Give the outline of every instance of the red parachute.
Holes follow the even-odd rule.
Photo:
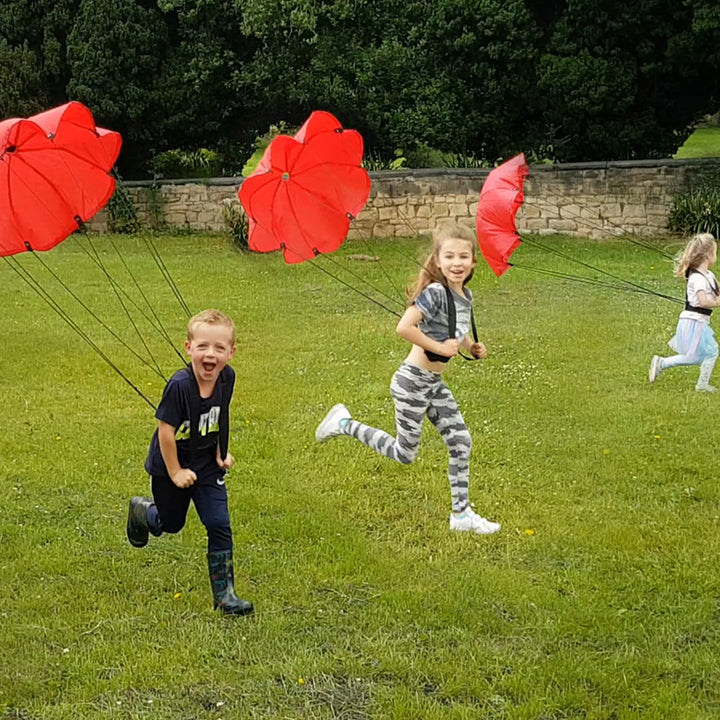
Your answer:
[[[344,129],[334,116],[324,111],[315,111],[293,137],[280,135],[269,145],[255,171],[243,181],[238,194],[249,220],[249,246],[252,250],[266,252],[282,249],[286,263],[298,263],[337,249],[346,237],[350,222],[366,204],[370,189],[370,178],[361,164],[363,153],[363,139],[357,131]]]
[[[510,267],[509,258],[521,241],[516,228],[515,217],[524,200],[523,184],[525,179],[530,173],[524,154],[519,154],[491,171],[488,175],[481,189],[476,218],[476,227],[481,253],[496,276],[500,276]]]
[[[96,127],[90,110],[78,102],[71,102],[26,119],[14,118],[0,122],[0,256],[7,256],[30,250],[50,250],[78,229],[80,223],[89,219],[105,205],[114,192],[115,181],[109,174],[120,152],[121,138],[118,133]]]

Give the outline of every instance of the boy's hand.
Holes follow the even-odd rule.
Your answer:
[[[187,488],[194,484],[197,479],[195,472],[188,468],[182,468],[174,474],[171,479],[176,486],[180,488]]]
[[[219,467],[226,469],[230,469],[234,464],[234,459],[232,455],[228,451],[228,453],[224,460],[220,456],[219,451],[216,459]]]
[[[487,350],[485,344],[481,342],[473,342],[470,348],[470,351],[473,356],[478,359],[485,359],[487,356]]]

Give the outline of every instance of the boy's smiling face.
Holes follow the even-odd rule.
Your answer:
[[[199,384],[206,385],[214,385],[223,369],[234,356],[236,348],[233,344],[232,331],[229,327],[221,324],[211,324],[202,322],[194,328],[192,339],[185,342],[185,349],[190,358],[195,376]]]

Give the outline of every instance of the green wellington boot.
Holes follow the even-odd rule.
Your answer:
[[[214,609],[221,609],[225,615],[246,615],[253,612],[254,608],[252,603],[239,598],[235,595],[234,584],[233,555],[231,550],[208,552],[207,556],[210,577],[214,600]]]

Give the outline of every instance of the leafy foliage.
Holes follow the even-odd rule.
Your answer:
[[[706,232],[712,233],[716,238],[720,238],[720,183],[703,186],[677,196],[674,200],[668,218],[668,227],[672,230],[687,234]]]
[[[202,0],[8,0],[0,5],[0,107],[8,114],[25,113],[72,98],[88,103],[100,123],[122,132],[125,143],[121,161],[125,176],[147,175],[147,157],[180,147],[191,153],[202,147],[222,155],[221,172],[234,174],[251,153],[254,140],[272,125],[298,126],[313,109],[327,109],[364,135],[368,153],[387,158],[402,147],[410,164],[427,164],[433,151],[495,161],[520,151],[551,160],[590,160],[669,156],[682,144],[696,118],[717,111],[720,100],[720,19],[715,0],[612,0],[604,3],[525,0],[367,0],[358,3],[347,0]]]

